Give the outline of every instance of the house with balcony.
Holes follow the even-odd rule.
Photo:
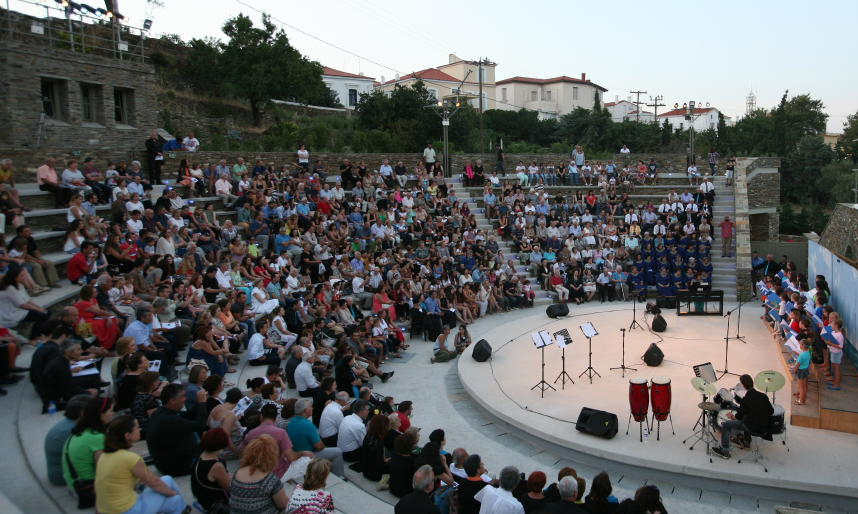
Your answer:
[[[322,81],[338,96],[340,102],[345,108],[353,110],[356,106],[361,95],[372,92],[375,79],[372,77],[367,77],[362,74],[355,74],[338,70],[323,65]]]
[[[495,102],[496,87],[495,80],[495,71],[496,63],[485,63],[481,65],[475,61],[466,61],[453,54],[449,54],[448,63],[434,68],[429,68],[402,76],[396,75],[393,80],[384,81],[383,78],[375,87],[386,93],[390,93],[398,85],[405,87],[411,87],[418,80],[422,80],[426,88],[435,98],[439,99],[459,93],[467,94],[473,96],[469,101],[474,108],[479,108],[480,79],[482,75],[482,93],[484,110],[497,108]]]
[[[566,76],[562,76],[546,79],[517,76],[496,82],[497,108],[507,110],[518,110],[522,108],[537,111],[540,119],[558,118],[580,107],[591,109],[597,96],[601,102],[602,96],[607,89],[587,79],[583,72],[580,79]]]

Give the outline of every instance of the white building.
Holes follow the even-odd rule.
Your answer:
[[[711,107],[705,108],[695,108],[692,113],[694,118],[693,123],[695,131],[699,132],[711,129],[717,129],[720,111],[717,108]],[[686,120],[687,109],[683,108],[678,108],[658,115],[659,124],[663,124],[665,120],[675,129],[684,130],[691,128],[692,120]],[[725,123],[730,124],[731,119],[725,115]]]
[[[639,118],[637,106],[634,103],[627,100],[622,100],[618,101],[605,103],[604,106],[610,113],[613,121],[619,123],[625,121],[635,121],[639,119],[641,123],[650,123],[654,121],[654,116],[652,112],[646,111],[641,111]]]
[[[497,109],[512,110],[518,110],[522,108],[538,111],[540,119],[556,118],[565,115],[579,107],[592,109],[596,95],[601,100],[603,94],[607,89],[586,79],[586,74],[582,74],[580,79],[563,76],[545,79],[518,76],[496,82],[496,91]]]
[[[322,77],[323,81],[333,92],[337,94],[340,103],[347,109],[355,109],[359,99],[360,95],[372,93],[373,88],[374,78],[364,76],[361,74],[354,74],[323,66],[323,72]]]

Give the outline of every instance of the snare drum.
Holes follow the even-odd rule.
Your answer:
[[[642,422],[646,420],[649,407],[649,393],[647,380],[642,378],[630,378],[629,383],[629,398],[631,414],[636,422]]]
[[[718,404],[723,408],[727,408],[727,405],[732,402],[734,397],[733,393],[730,389],[720,388],[713,400],[714,402]]]
[[[717,412],[717,416],[715,420],[715,425],[720,431],[723,427],[723,424],[730,419],[727,414],[732,414],[734,417],[737,412],[736,410],[728,409],[723,409]]]
[[[775,435],[783,434],[785,431],[785,409],[781,405],[775,404],[773,406],[773,413],[771,417],[771,426],[772,434]]]
[[[670,413],[672,395],[671,390],[671,382],[669,378],[665,377],[653,377],[651,388],[651,400],[653,415],[657,421],[666,421]]]

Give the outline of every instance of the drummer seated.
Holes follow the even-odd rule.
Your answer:
[[[715,454],[725,459],[730,459],[730,437],[733,432],[739,431],[747,435],[752,434],[771,435],[771,419],[774,409],[767,395],[754,389],[754,382],[750,375],[745,374],[740,377],[740,382],[747,391],[739,401],[739,408],[735,415],[728,414],[728,418],[721,427],[721,446],[711,449]]]

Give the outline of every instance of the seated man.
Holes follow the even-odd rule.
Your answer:
[[[190,474],[198,454],[197,433],[205,431],[208,412],[206,407],[207,393],[203,388],[196,392],[196,402],[189,411],[182,411],[184,400],[183,386],[179,384],[169,384],[162,389],[160,399],[163,404],[152,413],[146,427],[148,450],[158,471],[166,475],[181,476]]]
[[[362,400],[356,400],[352,406],[352,414],[344,418],[339,428],[338,434],[337,445],[342,452],[344,459],[349,462],[354,462],[359,460],[362,446],[366,431],[365,421],[369,413],[369,404]]]
[[[765,434],[770,432],[771,417],[774,410],[767,395],[755,389],[753,378],[746,374],[740,377],[740,382],[747,392],[739,401],[739,408],[735,416],[728,414],[728,420],[721,426],[721,446],[712,448],[713,452],[724,459],[730,459],[729,445],[732,432],[737,431],[743,432],[746,436],[751,433],[760,433]]]
[[[313,402],[310,398],[299,398],[295,404],[295,416],[288,422],[287,432],[292,444],[292,449],[296,452],[313,451],[317,458],[331,461],[331,470],[336,476],[344,477],[344,464],[342,451],[335,447],[326,447],[319,436],[319,432],[311,420],[312,416]]]
[[[313,458],[315,454],[310,451],[306,451],[298,452],[294,450],[291,442],[285,430],[275,425],[275,422],[278,416],[278,407],[271,403],[262,406],[260,410],[260,425],[246,433],[242,442],[242,447],[246,447],[250,442],[264,435],[270,436],[277,442],[280,452],[273,472],[278,478],[282,478],[288,469],[290,463],[303,456]]]

